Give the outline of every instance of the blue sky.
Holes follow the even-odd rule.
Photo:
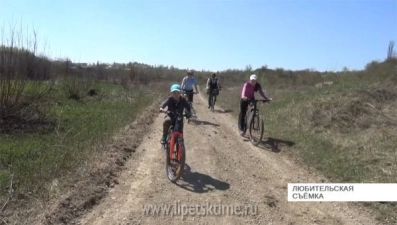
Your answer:
[[[123,0],[24,0],[0,0],[0,26],[7,30],[9,22],[38,30],[38,39],[41,44],[47,43],[46,54],[53,58],[68,57],[76,62],[139,62],[155,65],[159,64],[198,70],[205,69],[216,71],[230,68],[243,69],[250,64],[254,69],[267,64],[269,68],[302,69],[311,68],[319,70],[340,70],[345,66],[351,69],[361,69],[371,60],[382,60],[386,57],[389,41],[393,39],[397,43],[397,0],[266,0],[187,0],[183,1],[169,0],[158,1],[148,0],[143,1]],[[43,50],[40,44],[39,50]]]

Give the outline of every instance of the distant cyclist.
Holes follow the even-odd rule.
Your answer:
[[[240,107],[240,111],[241,115],[239,123],[241,128],[244,126],[244,120],[249,103],[247,100],[251,100],[255,99],[254,94],[255,92],[259,91],[260,95],[262,96],[264,100],[271,100],[271,98],[269,98],[265,95],[261,86],[257,81],[257,76],[253,73],[250,77],[250,81],[245,82],[241,93]],[[244,136],[244,131],[239,129],[240,135]]]
[[[211,77],[208,78],[206,86],[208,98],[208,108],[212,107],[211,106],[211,92],[212,94],[214,90],[216,91],[215,95],[216,97],[219,93],[219,90],[221,90],[221,86],[218,78],[215,73],[212,73]]]
[[[184,77],[182,81],[181,86],[182,91],[186,93],[188,97],[188,101],[191,102],[193,102],[193,94],[194,94],[193,90],[193,86],[195,87],[196,93],[199,93],[197,86],[197,82],[195,77],[193,76],[193,72],[192,70],[188,70],[187,72],[187,76]]]
[[[197,95],[199,92],[197,86],[197,82],[195,77],[194,77],[192,69],[187,71],[187,76],[183,78],[181,86],[183,93],[187,95],[188,101],[192,108],[192,117],[195,118],[196,118],[197,115],[192,103],[193,103],[193,97],[194,93],[193,88],[194,85]]]

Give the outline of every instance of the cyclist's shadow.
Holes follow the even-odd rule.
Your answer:
[[[275,153],[279,153],[280,152],[282,147],[286,146],[290,147],[295,145],[295,142],[286,140],[278,139],[270,137],[269,136],[266,140],[262,140],[258,146],[256,146],[265,150],[270,150]],[[243,141],[247,142],[251,141],[250,140],[248,136],[244,136],[245,140],[244,138]]]
[[[197,125],[211,125],[217,127],[221,125],[217,124],[207,121],[195,119],[191,121],[192,124]]]
[[[185,168],[184,172],[181,177],[180,181],[179,181],[175,184],[188,191],[189,191],[197,193],[204,193],[212,191],[216,189],[217,190],[226,190],[230,188],[230,184],[226,182],[218,180],[208,175],[197,172],[192,172],[191,169],[189,165],[185,164]]]
[[[265,149],[269,149],[273,152],[278,153],[280,152],[282,147],[286,146],[290,147],[295,145],[295,142],[291,141],[278,139],[270,137],[268,137],[267,140],[263,140],[260,146],[261,148]]]

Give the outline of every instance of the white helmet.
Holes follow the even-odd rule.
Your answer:
[[[250,76],[250,80],[257,80],[257,76],[254,74],[253,74]]]

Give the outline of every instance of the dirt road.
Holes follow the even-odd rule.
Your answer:
[[[118,177],[119,184],[114,186],[106,197],[87,214],[80,218],[79,224],[101,225],[122,224],[283,224],[376,224],[373,217],[363,210],[346,203],[339,203],[287,202],[287,183],[300,182],[320,182],[327,179],[309,172],[288,158],[283,152],[277,153],[262,147],[254,147],[246,140],[238,135],[236,128],[236,123],[232,116],[218,109],[216,113],[210,112],[207,108],[205,96],[197,95],[194,104],[198,117],[198,123],[185,124],[185,140],[187,151],[187,160],[188,170],[176,186],[166,178],[164,158],[164,153],[159,142],[161,131],[163,115],[159,115],[150,127],[152,133],[145,137],[141,145],[137,149],[137,154],[126,163],[124,172]],[[238,216],[224,211],[222,215],[208,215],[208,213],[220,213],[215,207],[217,205],[228,205],[239,206],[244,209],[247,215]],[[164,215],[165,211],[156,215],[145,215],[142,207],[169,205],[173,214]],[[182,216],[175,208],[184,209],[185,214],[187,205],[213,206],[212,210],[199,209]],[[199,214],[206,212],[205,216]]]

